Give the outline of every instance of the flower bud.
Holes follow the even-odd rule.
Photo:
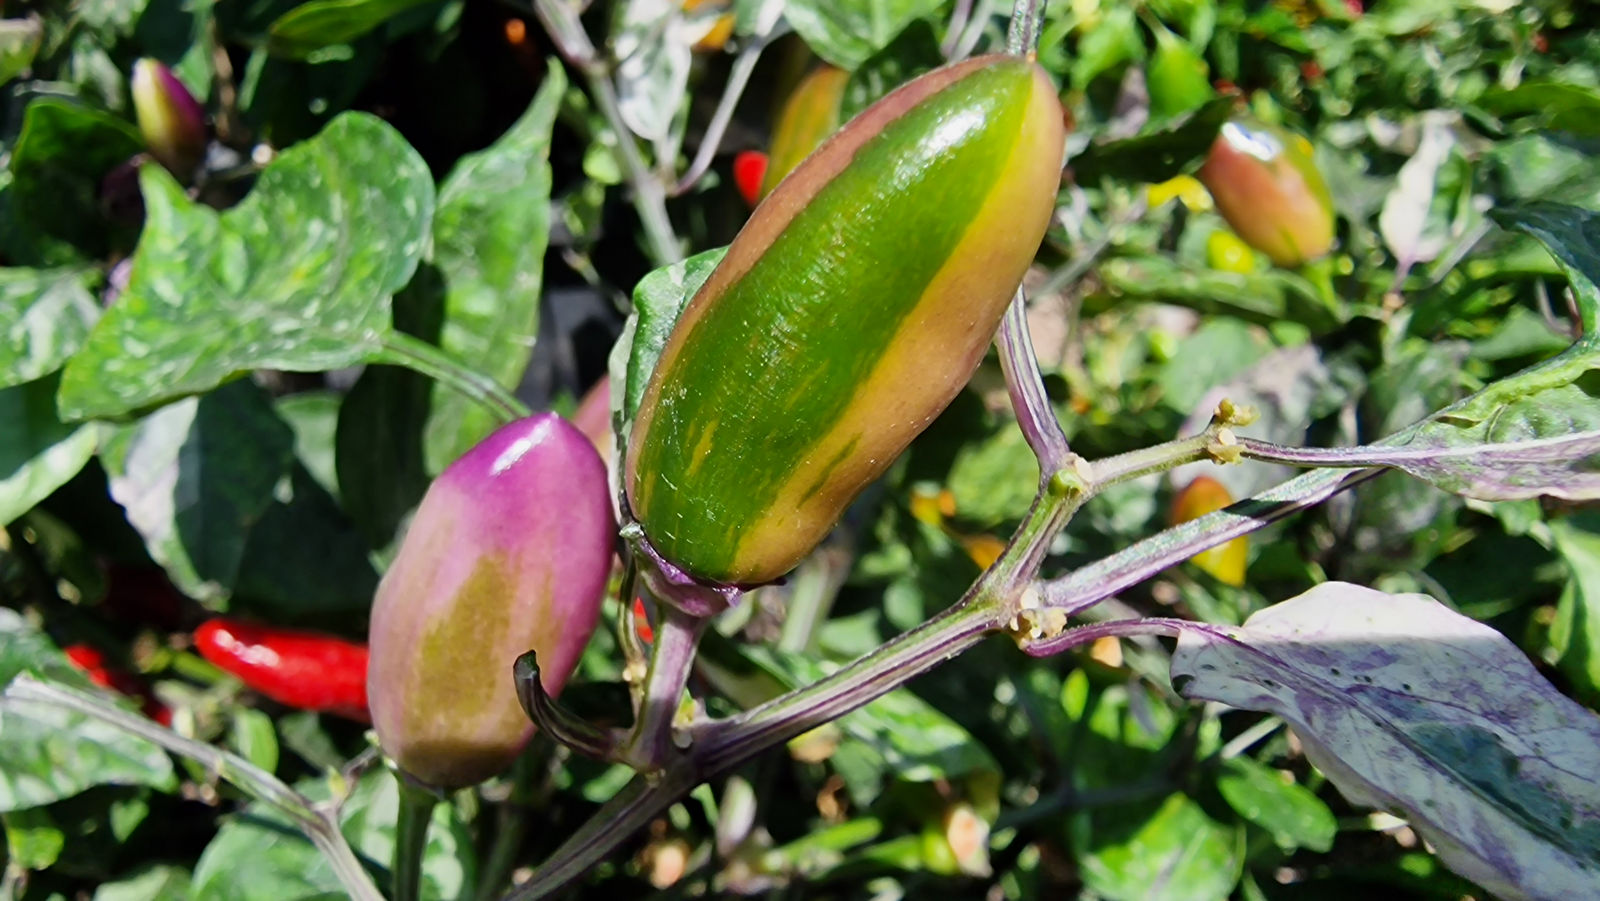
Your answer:
[[[1191,481],[1174,499],[1171,510],[1170,522],[1175,525],[1195,519],[1212,512],[1223,509],[1233,503],[1233,499],[1224,485],[1212,477],[1200,476]],[[1225,584],[1239,586],[1244,584],[1248,558],[1248,539],[1243,535],[1221,545],[1205,550],[1190,559],[1193,563]]]
[[[138,126],[151,155],[176,176],[184,180],[191,176],[203,157],[208,138],[203,110],[179,79],[163,63],[145,57],[134,64],[131,90]]]
[[[589,439],[559,416],[544,413],[502,427],[450,466],[432,484],[419,507],[394,562],[380,584],[370,620],[369,705],[382,748],[408,774],[434,786],[455,787],[477,783],[509,766],[533,730],[518,701],[512,674],[515,659],[530,648],[537,652],[543,688],[554,697],[574,670],[596,624],[609,573],[615,533],[605,468]]]
[[[1334,216],[1329,189],[1312,161],[1310,143],[1301,135],[1249,120],[1235,120],[1224,125],[1197,177],[1212,194],[1218,210],[1236,234],[1279,265],[1292,268],[1325,255],[1333,245]]]

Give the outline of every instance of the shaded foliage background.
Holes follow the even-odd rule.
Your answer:
[[[593,4],[580,19],[615,71],[619,116],[607,115],[586,72],[562,61],[530,8],[513,3],[395,0],[8,3],[0,39],[0,460],[0,680],[28,669],[83,683],[56,648],[87,641],[150,684],[182,732],[226,746],[316,797],[343,797],[344,832],[379,873],[389,860],[397,800],[360,724],[274,707],[194,656],[186,634],[213,611],[361,636],[374,584],[427,480],[490,427],[485,414],[401,365],[407,336],[469,363],[534,405],[569,411],[602,374],[637,281],[660,264],[628,179],[671,187],[690,165],[742,53],[764,47],[707,175],[662,205],[686,253],[725,245],[749,211],[726,178],[733,151],[764,147],[779,100],[816,57],[852,70],[845,106],[855,110],[953,50],[1000,46],[1007,12],[981,0],[818,0]],[[1030,319],[1048,386],[1077,453],[1102,456],[1168,439],[1226,395],[1265,414],[1248,433],[1289,445],[1369,443],[1569,345],[1576,330],[1561,269],[1533,238],[1498,227],[1492,208],[1545,199],[1600,210],[1600,32],[1582,3],[1153,1],[1135,4],[1074,0],[1049,7],[1040,54],[1075,124],[1059,212],[1031,277]],[[1158,898],[1460,897],[1478,890],[1443,869],[1402,822],[1346,804],[1276,719],[1183,703],[1166,678],[1171,648],[1151,639],[1033,661],[997,641],[692,795],[586,880],[578,895],[763,891],[791,897]],[[1180,566],[1103,606],[1229,623],[1330,578],[1429,594],[1513,639],[1561,690],[1593,708],[1600,688],[1600,514],[1550,501],[1475,502],[1391,473],[1254,538],[1244,588]],[[954,601],[1026,511],[1038,474],[992,361],[788,585],[765,589],[717,623],[695,681],[714,711],[750,706],[870,649]],[[0,822],[6,834],[4,892],[27,898],[336,898],[339,887],[310,843],[201,769],[70,713],[35,723],[8,713],[0,723]],[[1190,173],[1235,102],[1309,136],[1339,212],[1338,252],[1302,270],[1212,268],[1207,239],[1224,226]],[[495,896],[517,869],[534,865],[630,775],[535,744],[513,773],[439,808],[425,866],[429,897]],[[126,74],[143,55],[167,61],[211,113],[215,142],[193,185],[148,164],[139,169]],[[1091,503],[1051,550],[1047,573],[1082,565],[1159,528],[1188,471],[1117,487]],[[602,629],[568,700],[599,719],[620,715],[621,655]],[[1282,479],[1285,468],[1254,463],[1210,471],[1241,498]],[[1593,273],[1598,220],[1588,216],[1569,242]],[[783,611],[805,604],[827,613],[812,629],[785,628]]]

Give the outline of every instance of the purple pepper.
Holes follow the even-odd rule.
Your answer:
[[[446,469],[431,485],[416,513],[397,556],[378,588],[370,628],[369,702],[382,749],[409,775],[438,787],[466,787],[496,774],[511,764],[534,730],[519,704],[512,676],[514,660],[528,649],[537,651],[543,688],[554,697],[574,670],[595,627],[607,585],[616,534],[605,467],[589,439],[558,415],[545,413],[503,426]]]
[[[183,84],[167,66],[153,59],[143,58],[134,63],[131,90],[139,130],[152,156],[178,178],[188,181],[203,158],[208,140],[204,110]]]

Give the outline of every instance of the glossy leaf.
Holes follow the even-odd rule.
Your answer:
[[[286,12],[271,24],[268,34],[268,47],[274,54],[294,59],[303,59],[320,49],[334,45],[348,43],[362,37],[396,16],[431,0],[311,0]]]
[[[446,352],[508,388],[515,388],[527,366],[537,334],[544,259],[549,229],[551,173],[549,161],[551,129],[567,81],[560,66],[551,66],[532,104],[517,122],[488,149],[464,157],[439,187],[432,262],[438,268],[444,290],[443,319],[438,343]],[[426,466],[436,474],[500,424],[488,412],[453,389],[437,383],[433,386],[425,435]]]
[[[1513,88],[1491,91],[1483,99],[1484,106],[1492,112],[1505,116],[1532,114],[1537,127],[1569,132],[1586,137],[1600,137],[1600,91],[1591,86],[1543,79],[1529,79]]]
[[[1600,212],[1562,204],[1545,202],[1497,208],[1489,215],[1503,226],[1527,232],[1535,237],[1549,249],[1569,278],[1572,289],[1578,300],[1584,331],[1584,344],[1600,347]]]
[[[110,882],[102,883],[97,889],[91,901],[188,901],[195,897],[190,892],[191,875],[185,868],[168,865],[153,865],[141,869],[135,874]]]
[[[103,430],[99,424],[64,424],[57,418],[54,401],[58,379],[53,375],[38,380],[0,390],[0,471],[0,526],[11,523],[78,473],[91,460]]]
[[[815,53],[827,61],[848,70],[853,70],[891,42],[912,21],[933,14],[940,6],[938,0],[789,0],[784,7],[784,17]]]
[[[390,296],[409,280],[426,246],[435,197],[426,165],[394,129],[372,116],[350,113],[336,119],[317,137],[286,150],[263,173],[245,201],[221,214],[192,201],[162,168],[145,165],[140,176],[148,213],[128,288],[91,332],[82,350],[68,363],[63,379],[59,406],[68,418],[120,416],[138,409],[216,387],[239,371],[262,368],[313,371],[357,364],[378,346],[390,326]]]
[[[1248,758],[1240,757],[1224,761],[1217,779],[1217,789],[1230,806],[1242,817],[1267,831],[1278,846],[1286,851],[1301,848],[1322,852],[1331,848],[1338,829],[1337,820],[1328,806],[1311,791],[1280,772]]]
[[[167,791],[177,787],[170,758],[156,746],[89,717],[55,706],[11,700],[0,694],[0,811],[13,811],[53,803],[98,785],[146,785]],[[0,685],[7,684],[20,673],[28,673],[90,691],[87,681],[48,640],[13,610],[0,607]]]
[[[1068,162],[1079,183],[1087,183],[1107,178],[1154,184],[1197,169],[1203,161],[1218,133],[1234,110],[1233,98],[1221,97],[1208,101],[1184,118],[1159,121],[1132,137],[1096,142]]]
[[[1554,690],[1505,636],[1420,594],[1394,595],[1344,583],[1328,583],[1254,615],[1239,629],[1183,631],[1172,664],[1173,679],[1185,696],[1280,715],[1294,726],[1311,759],[1351,802],[1401,812],[1453,870],[1510,899],[1581,896],[1600,876],[1600,718]]]
[[[1115,830],[1075,831],[1075,839],[1082,844],[1077,859],[1085,885],[1100,896],[1115,901],[1215,901],[1227,897],[1238,877],[1243,857],[1243,838],[1238,829],[1213,820],[1195,800],[1180,792],[1169,795],[1142,821],[1126,815],[1147,809],[1145,805],[1129,805]]]
[[[191,597],[214,603],[227,598],[234,586],[252,529],[272,505],[277,484],[288,473],[293,458],[292,433],[274,413],[262,390],[243,380],[203,396],[174,403],[112,434],[102,455],[113,498],[124,507],[130,524],[140,533],[152,558],[164,567],[175,585]]]
[[[55,265],[81,258],[99,258],[108,250],[110,233],[100,207],[101,180],[111,169],[142,149],[142,142],[135,128],[124,120],[63,99],[44,97],[27,104],[10,161],[11,185],[9,197],[18,232],[15,247],[8,248],[7,256],[14,262],[32,265]]]
[[[1108,260],[1098,269],[1113,297],[1136,297],[1190,308],[1202,313],[1223,314],[1264,325],[1284,320],[1300,323],[1317,334],[1333,330],[1348,315],[1318,295],[1313,285],[1297,274],[1281,270],[1245,274],[1190,267],[1163,256],[1141,255]]]
[[[50,269],[0,268],[0,389],[34,380],[55,371],[77,350],[101,313],[89,290],[90,274],[82,269]]]

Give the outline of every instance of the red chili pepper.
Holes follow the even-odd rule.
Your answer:
[[[173,718],[171,710],[154,697],[148,686],[131,673],[108,665],[102,653],[91,645],[79,643],[63,649],[70,663],[86,673],[92,683],[141,701],[141,710],[148,718],[169,727]]]
[[[229,619],[211,619],[194,631],[195,647],[204,658],[243,681],[246,686],[275,701],[296,708],[330,713],[370,723],[367,698],[368,647],[364,644],[318,633],[251,624]]]
[[[649,644],[653,642],[654,634],[645,606],[641,598],[636,597],[633,602],[633,614],[636,634],[642,642]]]
[[[733,174],[736,185],[740,193],[751,207],[756,206],[760,198],[762,185],[769,162],[768,154],[758,151],[748,150],[737,153],[733,162]]]

